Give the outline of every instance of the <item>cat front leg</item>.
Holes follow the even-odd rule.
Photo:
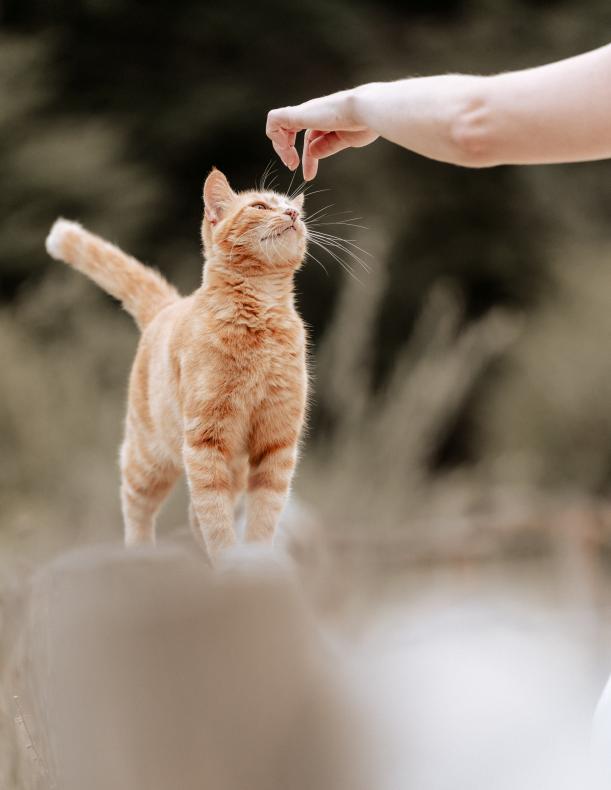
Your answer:
[[[234,491],[233,476],[228,447],[215,426],[203,424],[186,432],[183,451],[185,467],[191,498],[192,518],[197,522],[210,559],[214,563],[223,550],[235,544],[236,540],[234,528]]]
[[[280,517],[287,500],[296,463],[301,409],[288,405],[283,408],[271,403],[256,416],[251,434],[249,458],[250,466],[246,507],[246,541],[251,542],[271,543]]]
[[[279,520],[287,500],[296,463],[297,453],[297,440],[288,441],[280,440],[271,443],[263,449],[261,455],[255,457],[250,469],[246,505],[246,541],[251,542],[271,543]]]

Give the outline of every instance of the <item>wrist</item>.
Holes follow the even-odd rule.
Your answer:
[[[347,109],[350,120],[354,126],[365,127],[369,127],[368,119],[370,112],[373,97],[381,83],[367,83],[358,86],[348,91],[347,102]]]

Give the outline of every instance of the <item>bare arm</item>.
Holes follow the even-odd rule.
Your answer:
[[[319,160],[346,148],[366,145],[380,136],[427,157],[464,166],[481,167],[503,164],[528,164],[583,161],[611,157],[611,45],[579,56],[536,68],[486,77],[451,75],[407,79],[390,83],[373,83],[291,107],[271,111],[268,116],[267,133],[285,164],[293,170],[299,165],[299,156],[295,147],[296,133],[306,128],[303,155],[304,178],[311,179],[316,175]]]

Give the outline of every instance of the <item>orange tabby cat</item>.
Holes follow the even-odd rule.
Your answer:
[[[202,233],[206,260],[202,286],[184,299],[157,273],[72,222],[58,219],[47,238],[47,250],[52,256],[72,264],[121,301],[143,331],[130,377],[125,436],[121,451],[121,495],[126,545],[154,542],[155,515],[184,468],[191,493],[190,523],[203,538],[212,561],[236,540],[233,524],[235,499],[246,489],[246,540],[270,542],[287,496],[297,457],[297,447],[304,420],[307,385],[305,328],[294,306],[293,277],[306,253],[306,227],[301,218],[303,195],[293,199],[271,191],[234,193],[222,172],[214,169],[205,181]]]

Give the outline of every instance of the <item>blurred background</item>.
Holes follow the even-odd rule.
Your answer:
[[[498,644],[490,624],[505,623],[519,644],[527,647],[531,682],[568,645],[580,644],[579,660],[570,652],[566,674],[584,679],[574,703],[590,711],[611,663],[608,623],[611,603],[611,511],[608,505],[611,471],[611,161],[565,166],[468,170],[428,161],[380,141],[323,162],[307,210],[327,209],[329,222],[351,218],[364,227],[334,226],[368,252],[369,274],[350,261],[353,277],[327,255],[315,251],[327,271],[311,260],[297,276],[299,308],[311,330],[313,386],[310,427],[296,483],[296,502],[287,519],[300,523],[299,552],[328,609],[370,612],[376,593],[413,607],[400,628],[447,638],[447,607],[459,632],[465,616],[480,638]],[[267,110],[363,82],[446,72],[492,72],[538,65],[608,43],[611,8],[605,0],[412,0],[310,0],[306,3],[90,0],[3,0],[0,6],[0,160],[3,227],[0,240],[0,577],[7,586],[46,557],[68,546],[120,535],[117,457],[128,373],[138,337],[131,319],[91,283],[46,256],[43,239],[57,215],[75,219],[163,272],[186,293],[198,286],[201,274],[199,231],[203,179],[213,164],[225,171],[235,189],[252,187],[274,155],[264,131]],[[162,534],[185,523],[185,490],[178,491],[160,520]],[[278,164],[276,188],[287,189],[290,177]],[[506,651],[490,647],[493,664],[516,648],[511,642]],[[418,788],[446,787],[423,776]],[[464,787],[479,787],[472,775]]]

